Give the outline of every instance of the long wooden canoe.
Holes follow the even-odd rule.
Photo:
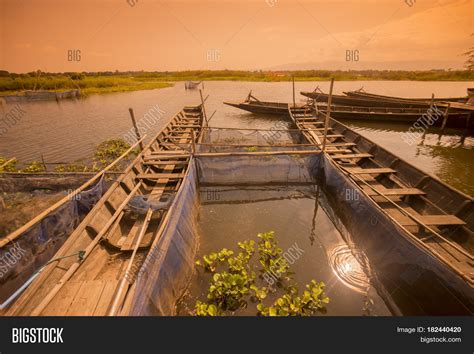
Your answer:
[[[430,107],[430,103],[424,102],[420,102],[412,101],[408,102],[400,101],[390,101],[364,97],[353,97],[341,95],[332,95],[332,103],[336,105],[351,106],[370,107],[411,108],[423,108],[427,109]],[[314,100],[319,103],[324,103],[328,102],[329,95],[322,92],[316,91],[311,92],[301,92],[302,95],[310,98]]]
[[[358,120],[371,121],[408,123],[410,124],[414,123],[419,119],[428,114],[428,110],[424,108],[407,108],[393,107],[389,108],[379,107],[368,107],[350,106],[332,105],[331,116],[336,119]],[[248,99],[240,103],[224,102],[227,105],[257,114],[263,114],[289,117],[288,108],[288,103],[263,101],[252,99]],[[474,119],[471,119],[472,112],[453,109],[449,111],[446,127],[464,129],[474,129]],[[431,111],[431,116],[434,122],[433,126],[441,126],[443,122],[445,107],[438,107],[436,111]],[[328,106],[323,104],[317,105],[317,111],[326,112]],[[305,105],[296,105],[301,108]]]
[[[474,306],[474,199],[442,182],[437,178],[425,173],[334,119],[329,117],[327,147],[327,155],[335,165],[357,185],[360,190],[371,200],[374,206],[380,210],[398,226],[402,229],[409,242],[427,253],[440,264],[451,271],[452,289],[448,289],[447,296],[454,296],[456,304],[462,313],[473,313]],[[322,146],[326,115],[301,108],[292,108],[289,104],[289,113],[291,118],[309,142]],[[455,284],[456,279],[464,281],[458,288]],[[416,264],[417,259],[407,259],[406,262]],[[445,299],[438,305],[445,306]],[[463,298],[468,302],[457,301]],[[383,240],[374,240],[378,242],[383,244]],[[430,284],[425,286],[427,292]]]
[[[130,302],[129,290],[133,289],[135,276],[145,259],[164,219],[173,196],[179,189],[186,173],[190,159],[190,151],[193,144],[198,141],[203,123],[203,106],[184,107],[143,150],[111,187],[81,223],[73,232],[50,262],[33,281],[21,296],[9,308],[6,315],[21,315],[32,316],[45,315],[84,316],[118,315]]]
[[[430,103],[432,100],[431,98],[405,98],[392,96],[388,96],[376,94],[371,93],[359,90],[354,91],[348,91],[343,93],[346,95],[352,97],[357,97],[366,98],[385,101],[412,102],[419,102]],[[465,103],[469,97],[465,96],[465,97],[435,98],[433,100],[435,102],[456,102]]]
[[[242,102],[224,102],[224,104],[247,111],[252,113],[261,114],[275,115],[282,116],[288,116],[288,104],[279,102],[257,101],[246,101]]]

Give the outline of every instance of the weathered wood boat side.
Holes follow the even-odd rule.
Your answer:
[[[420,170],[339,122],[331,118],[328,125],[327,136],[326,153],[332,163],[345,175],[349,177],[354,184],[374,207],[382,212],[398,229],[401,236],[394,239],[392,235],[386,235],[382,238],[373,239],[370,235],[359,242],[375,245],[368,251],[379,256],[380,269],[391,269],[391,277],[398,276],[394,268],[400,268],[402,264],[410,264],[423,274],[416,279],[417,285],[410,284],[409,291],[418,291],[417,298],[423,297],[423,302],[419,304],[425,313],[434,314],[474,314],[474,270],[472,253],[474,249],[474,204],[472,198]],[[322,146],[325,127],[325,115],[306,109],[294,109],[289,106],[289,114],[294,122],[309,142]],[[385,252],[397,261],[389,264],[380,254]],[[348,219],[356,210],[347,209],[345,214]],[[439,298],[443,298],[443,304],[436,303]],[[361,219],[353,224],[361,226]],[[341,208],[347,208],[346,202]]]
[[[370,107],[350,106],[332,105],[331,112],[331,116],[336,119],[356,120],[407,123],[411,124],[429,113],[434,122],[432,126],[441,126],[446,108],[441,106],[436,109],[429,112],[425,108],[383,107]],[[223,102],[227,105],[257,114],[275,115],[289,117],[287,103],[252,100],[247,100],[239,103]],[[474,129],[474,119],[471,119],[472,112],[460,110],[450,110],[448,113],[448,118],[446,122],[446,127],[450,128],[467,129]],[[327,111],[327,105],[317,104],[317,110],[323,113]],[[304,107],[304,105],[297,105],[297,107]]]
[[[465,103],[468,98],[467,96],[463,97],[435,98],[434,99],[430,98],[407,98],[375,94],[359,90],[354,91],[348,91],[342,92],[346,95],[352,97],[357,97],[368,98],[378,100],[382,100],[408,102],[421,102],[430,103],[431,101],[438,102],[456,102]]]
[[[332,95],[332,103],[336,105],[350,106],[369,107],[385,107],[412,108],[423,108],[427,109],[430,107],[430,103],[424,102],[417,102],[413,101],[409,102],[389,101],[385,101],[371,98],[353,97],[346,96],[340,95]],[[302,96],[308,97],[314,100],[319,103],[327,103],[330,95],[317,91],[311,92],[301,92]]]
[[[8,310],[6,315],[26,315],[37,316],[41,315],[86,316],[115,315],[121,314],[130,303],[130,289],[134,289],[135,278],[158,234],[175,194],[181,186],[187,171],[190,158],[189,150],[200,138],[200,134],[203,124],[204,110],[201,106],[186,107],[174,117],[166,126],[143,150],[118,178],[96,205],[73,232],[50,262],[32,282]]]

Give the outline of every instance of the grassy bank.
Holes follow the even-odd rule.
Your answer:
[[[441,70],[425,71],[376,71],[372,70],[358,71],[333,71],[319,70],[297,71],[244,71],[220,70],[218,71],[191,71],[169,72],[125,72],[75,73],[47,73],[35,72],[24,74],[17,74],[0,71],[0,95],[13,94],[26,90],[36,90],[59,91],[81,89],[82,93],[87,94],[144,90],[162,88],[171,86],[170,82],[191,80],[196,81],[209,81],[213,80],[222,81],[252,81],[269,82],[290,81],[294,75],[296,81],[326,81],[333,77],[338,81],[402,80],[423,81],[474,81],[474,71],[445,71]]]
[[[146,80],[151,78],[165,81],[204,80],[254,81],[271,82],[286,81],[290,81],[294,75],[296,81],[326,81],[333,77],[336,81],[381,80],[393,80],[432,81],[474,81],[474,71],[377,71],[373,70],[359,71],[335,71],[317,70],[295,71],[240,71],[223,70],[219,71],[193,71],[171,72],[160,72],[136,73],[137,79]]]
[[[146,79],[129,76],[116,75],[112,76],[90,76],[82,75],[76,80],[64,75],[51,75],[35,77],[25,75],[16,77],[0,77],[0,95],[4,95],[15,94],[22,91],[27,90],[65,91],[66,90],[80,89],[83,94],[107,93],[155,89],[173,86],[171,84],[155,78],[150,78]]]

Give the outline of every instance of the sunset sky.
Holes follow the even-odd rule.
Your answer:
[[[45,71],[155,70],[218,69],[404,69],[462,68],[465,59],[461,54],[474,44],[474,0],[323,0],[214,0],[51,0],[0,0],[0,69],[16,72],[25,72],[39,69]],[[346,62],[346,50],[359,50],[359,62]],[[68,50],[81,50],[81,61],[68,61]]]

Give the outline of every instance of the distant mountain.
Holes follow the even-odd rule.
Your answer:
[[[289,70],[427,70],[444,69],[463,70],[462,62],[450,61],[393,61],[387,62],[365,61],[361,59],[357,62],[335,61],[310,62],[298,63],[291,63],[265,68],[264,70],[280,71]]]

